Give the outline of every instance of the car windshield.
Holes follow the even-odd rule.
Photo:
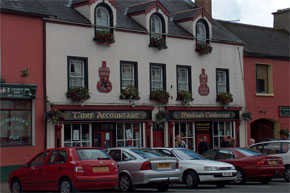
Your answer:
[[[131,151],[146,159],[159,157],[163,157],[165,156],[161,155],[162,154],[155,151],[154,153],[152,150],[152,152],[148,149],[137,149],[139,150],[135,149],[132,149]]]
[[[188,149],[173,149],[172,152],[174,154],[180,159],[183,160],[203,160],[204,158],[200,155]]]
[[[79,160],[94,160],[107,159],[111,159],[107,153],[105,151],[97,149],[77,149],[76,151],[79,158]]]
[[[253,156],[258,156],[262,154],[258,152],[256,152],[250,149],[237,148],[235,149],[244,155],[248,157]]]

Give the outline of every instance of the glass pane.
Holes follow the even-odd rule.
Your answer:
[[[187,137],[192,137],[193,136],[192,129],[192,123],[188,123],[187,126]]]
[[[206,42],[206,28],[204,24],[205,23],[199,22],[197,24],[197,31],[196,35],[198,43],[201,44],[205,44]]]
[[[175,136],[180,135],[179,128],[179,123],[175,123]]]
[[[132,124],[128,123],[126,123],[125,126],[125,131],[126,139],[132,139],[133,137],[132,128]]]
[[[3,109],[13,109],[13,101],[6,100],[2,100],[1,98],[0,103],[0,108]]]
[[[71,125],[69,124],[64,124],[64,141],[66,142],[70,142],[71,140]]]
[[[135,139],[139,139],[140,137],[140,133],[139,124],[138,123],[134,123],[133,126],[134,130],[133,128],[133,138]]]
[[[181,129],[180,128],[181,134],[180,133],[181,137],[186,137],[186,123],[180,123]]]
[[[88,141],[89,139],[89,124],[82,124],[82,140],[84,141]]]
[[[123,124],[117,124],[117,139],[124,139],[124,133]]]

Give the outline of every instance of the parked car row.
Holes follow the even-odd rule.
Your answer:
[[[202,156],[188,149],[182,148],[111,148],[104,150],[96,148],[80,147],[68,147],[62,148],[47,149],[37,155],[22,167],[11,173],[9,179],[9,185],[12,193],[19,193],[23,191],[58,191],[62,193],[67,193],[79,190],[118,189],[123,192],[131,191],[139,187],[151,187],[163,192],[168,190],[171,183],[182,183],[186,184],[188,188],[195,188],[200,184],[206,183],[215,184],[219,187],[224,187],[226,183],[233,182],[239,184],[243,183],[248,179],[253,179],[261,181],[263,183],[268,183],[273,177],[283,174],[284,169],[282,158],[275,156],[266,156],[249,149],[237,148],[225,148],[213,149],[206,152]]]

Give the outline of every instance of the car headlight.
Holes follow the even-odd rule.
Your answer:
[[[208,171],[218,171],[218,168],[216,167],[212,167],[208,166],[203,168],[205,169],[203,170]]]
[[[232,170],[236,170],[236,169],[233,165],[231,168]]]

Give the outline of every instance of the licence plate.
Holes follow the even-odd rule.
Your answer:
[[[158,163],[157,166],[159,168],[171,168],[171,163]]]
[[[97,173],[100,172],[109,172],[109,167],[93,167],[93,172]]]
[[[274,160],[269,160],[268,163],[270,165],[277,165],[278,163],[278,161]]]
[[[223,176],[232,176],[232,172],[223,172]]]

